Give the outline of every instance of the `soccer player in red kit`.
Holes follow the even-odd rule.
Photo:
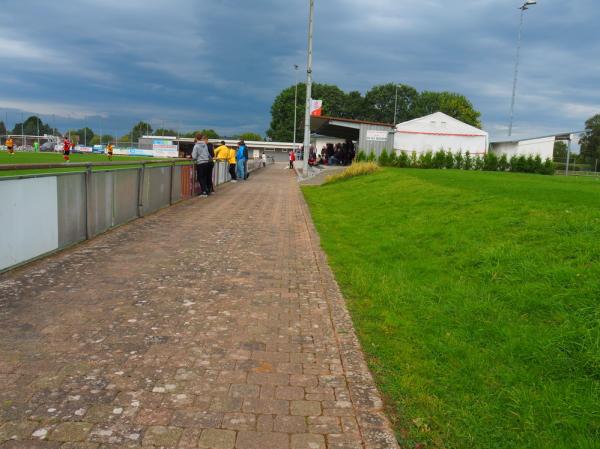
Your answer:
[[[63,157],[65,162],[70,162],[70,152],[72,145],[72,144],[68,138],[69,137],[65,137],[64,139],[63,146]]]

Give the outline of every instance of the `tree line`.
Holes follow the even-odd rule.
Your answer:
[[[214,129],[205,129],[188,132],[180,133],[172,129],[164,128],[160,128],[154,129],[150,123],[140,121],[132,127],[131,131],[121,136],[117,136],[110,134],[98,134],[88,127],[77,129],[69,129],[63,132],[52,127],[37,116],[30,116],[23,122],[19,122],[15,124],[12,130],[7,129],[5,123],[0,120],[0,136],[4,136],[9,134],[16,135],[27,135],[31,136],[44,135],[55,135],[70,136],[74,143],[93,145],[111,142],[127,143],[136,142],[144,135],[163,136],[176,136],[188,138],[193,138],[198,133],[204,134],[211,139],[215,139],[224,138],[217,133]],[[242,134],[231,136],[232,139],[241,139],[249,141],[263,140],[261,136],[255,133],[242,133]]]
[[[333,85],[314,83],[312,89],[312,98],[323,100],[323,115],[391,124],[396,116],[396,124],[440,111],[466,123],[481,128],[480,113],[464,95],[451,92],[418,91],[410,85],[389,83],[372,87],[364,96],[358,91],[345,92],[337,86]],[[284,89],[275,99],[271,108],[272,119],[267,135],[275,141],[293,141],[293,133],[295,90],[296,84]],[[299,83],[298,89],[296,141],[301,141],[303,137],[302,123],[304,118],[306,89],[305,83]]]

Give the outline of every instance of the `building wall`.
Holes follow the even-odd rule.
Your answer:
[[[555,140],[554,136],[550,137],[526,140],[515,142],[506,142],[492,143],[490,146],[490,151],[500,156],[504,154],[509,158],[515,155],[533,156],[538,155],[544,160],[548,158],[552,159]]]
[[[380,126],[368,124],[360,124],[360,130],[359,139],[357,147],[357,151],[364,151],[367,155],[373,152],[378,157],[385,148],[389,152],[393,151],[394,143],[394,135],[392,127]],[[385,140],[374,140],[375,138],[370,135],[369,131],[380,132],[382,136],[386,135]]]
[[[423,134],[396,132],[394,138],[394,149],[398,151],[402,151],[410,153],[414,151],[418,154],[424,153],[428,151],[435,152],[440,150],[451,151],[454,153],[462,152],[463,154],[469,151],[471,155],[481,155],[485,154],[487,146],[487,136],[463,136],[443,135]]]

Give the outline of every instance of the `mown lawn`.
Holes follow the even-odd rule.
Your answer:
[[[5,151],[0,151],[0,165],[9,164],[63,163],[64,162],[62,153],[49,153],[17,152],[11,156]],[[60,168],[58,169],[44,169],[22,170],[0,170],[0,176],[13,176],[29,174],[39,174],[53,172],[84,171],[86,168]],[[93,154],[71,153],[71,163],[96,162],[108,162],[108,156],[101,154]],[[113,162],[134,161],[150,161],[163,160],[158,158],[134,156],[113,156]],[[104,171],[108,167],[102,167]]]
[[[449,448],[565,448],[600,448],[600,179],[446,170],[386,169],[379,173],[323,186],[303,188],[323,245],[346,299],[371,368],[386,399],[400,442],[406,447]]]

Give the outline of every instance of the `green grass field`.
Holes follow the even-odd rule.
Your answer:
[[[600,448],[600,179],[446,170],[385,169],[379,173],[317,187],[303,187],[324,249],[347,301],[366,356],[386,401],[400,442],[408,448],[569,448]]]
[[[0,165],[7,164],[25,164],[48,163],[64,163],[62,153],[46,153],[16,152],[12,157],[5,151],[0,151]],[[0,176],[16,176],[20,175],[78,171],[84,171],[86,168],[60,168],[58,169],[11,170],[0,170]],[[100,154],[92,154],[72,153],[70,158],[72,163],[99,162],[108,162],[108,156]],[[151,157],[127,156],[113,156],[113,162],[126,161],[148,161],[165,160]],[[101,167],[105,170],[109,167]]]

